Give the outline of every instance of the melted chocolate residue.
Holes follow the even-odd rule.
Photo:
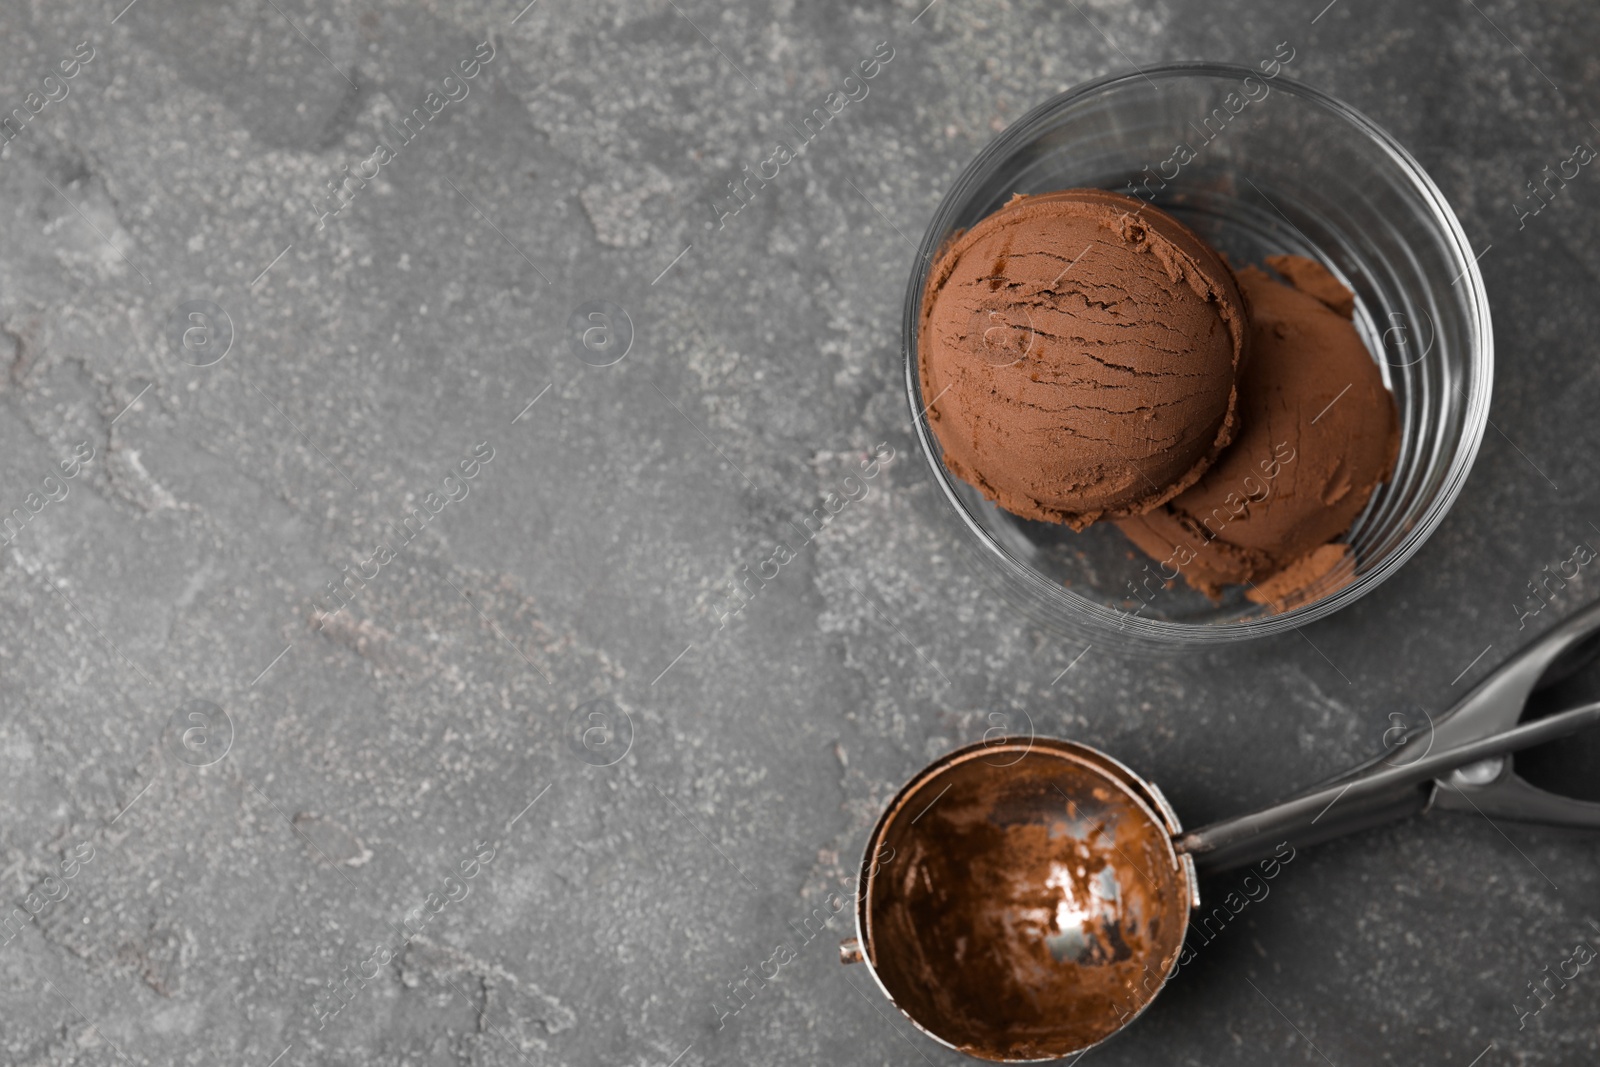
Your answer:
[[[866,918],[870,962],[896,1003],[923,1027],[970,1054],[997,1060],[1059,1057],[1096,1044],[1138,1013],[1161,987],[1180,950],[1187,916],[1188,884],[1160,817],[1120,781],[1075,753],[1017,746],[1023,754],[979,750],[938,770],[901,799],[884,821],[881,840],[896,857],[868,881]]]

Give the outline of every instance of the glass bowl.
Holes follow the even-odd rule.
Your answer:
[[[907,290],[903,327],[906,386],[919,442],[950,511],[970,537],[980,566],[1020,611],[1060,633],[1132,647],[1201,646],[1280,633],[1329,614],[1365,595],[1402,565],[1437,527],[1467,477],[1487,421],[1494,362],[1487,295],[1469,241],[1436,185],[1395,139],[1349,106],[1285,77],[1275,62],[1260,69],[1186,62],[1091,82],[1049,99],[1004,131],[973,160],[943,199],[921,243]],[[1401,446],[1391,481],[1379,487],[1349,533],[1347,562],[1288,608],[1251,603],[1235,588],[1214,602],[1178,580],[1154,595],[1136,596],[1151,561],[1109,523],[1096,523],[1081,532],[1008,514],[948,470],[929,424],[918,375],[917,336],[926,279],[941,246],[1019,193],[1040,193],[1072,187],[1096,187],[1136,196],[1176,216],[1238,266],[1261,263],[1268,254],[1293,253],[1321,261],[1356,295],[1355,324],[1397,401]]]

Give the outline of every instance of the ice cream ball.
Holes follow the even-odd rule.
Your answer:
[[[1019,195],[941,249],[924,291],[917,345],[922,395],[947,468],[1011,513],[1080,529],[1094,521],[1149,512],[1195,484],[1236,434],[1237,376],[1249,344],[1245,301],[1228,266],[1217,253],[1173,217],[1142,201],[1100,190],[1076,189],[1034,196]]]

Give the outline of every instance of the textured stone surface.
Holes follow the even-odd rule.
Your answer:
[[[1523,585],[1600,524],[1596,184],[1588,170],[1520,232],[1512,206],[1529,178],[1593,138],[1600,35],[1589,3],[1506,3],[1243,2],[907,3],[618,4],[268,0],[17,0],[0,11],[0,112],[19,107],[80,41],[95,55],[0,153],[0,509],[9,513],[83,442],[94,457],[0,554],[0,882],[6,904],[49,901],[0,948],[0,1062],[19,1064],[472,1064],[953,1063],[833,957],[843,920],[808,943],[792,928],[849,879],[877,805],[924,761],[989,729],[992,714],[1102,746],[1158,780],[1191,824],[1260,804],[1377,751],[1391,710],[1441,707],[1516,646]],[[1298,49],[1293,73],[1368,112],[1420,156],[1460,213],[1492,292],[1499,356],[1492,429],[1462,498],[1428,546],[1374,596],[1300,635],[1194,658],[1127,657],[1081,647],[1019,622],[965,566],[912,442],[899,379],[898,320],[910,249],[945,187],[992,134],[1050,92],[1130,66],[1198,56],[1252,63],[1286,39]],[[1592,1063],[1600,976],[1586,969],[1521,1030],[1514,1003],[1600,919],[1600,858],[1593,838],[1440,814],[1306,852],[1181,975],[1136,1027],[1093,1055],[1097,1063],[1441,1063]],[[895,58],[799,161],[718,231],[706,203],[884,40]],[[880,441],[898,451],[885,473],[722,630],[730,589]],[[494,458],[335,618],[316,626],[320,593],[484,442]],[[495,57],[324,229],[324,191],[488,39]],[[578,360],[569,315],[601,299],[624,307],[636,333],[626,359],[602,368]],[[208,368],[179,361],[170,310],[210,300],[232,321],[232,350]],[[714,1003],[783,942],[797,958],[721,1027]],[[357,971],[373,977],[319,1027],[318,990]],[[1573,606],[1600,591],[1586,570],[1556,606]]]

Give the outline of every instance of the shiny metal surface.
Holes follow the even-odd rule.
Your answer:
[[[1092,1047],[1138,1016],[1164,984],[1177,959],[1195,891],[1191,867],[1172,848],[1177,821],[1156,791],[1117,761],[1084,746],[1062,741],[1011,739],[957,750],[928,767],[891,802],[870,839],[869,854],[894,860],[863,864],[857,922],[864,957],[882,989],[919,1028],[952,1048],[989,1060],[1014,1062],[1057,1058]]]
[[[1059,1058],[1092,1048],[1137,1018],[1160,991],[1176,965],[1191,907],[1200,906],[1195,863],[1212,872],[1256,860],[1282,842],[1299,847],[1439,807],[1460,807],[1555,825],[1600,828],[1600,804],[1538,789],[1516,774],[1509,754],[1554,742],[1600,723],[1600,700],[1521,718],[1532,696],[1593,663],[1600,648],[1600,605],[1589,606],[1518,652],[1444,715],[1430,718],[1422,756],[1396,763],[1389,752],[1267,808],[1186,832],[1159,790],[1116,760],[1082,744],[1052,739],[1008,738],[958,749],[927,766],[891,800],[867,842],[857,893],[857,937],[840,946],[842,962],[866,961],[881,989],[917,1027],[947,1046],[983,1059],[1011,1062]]]

